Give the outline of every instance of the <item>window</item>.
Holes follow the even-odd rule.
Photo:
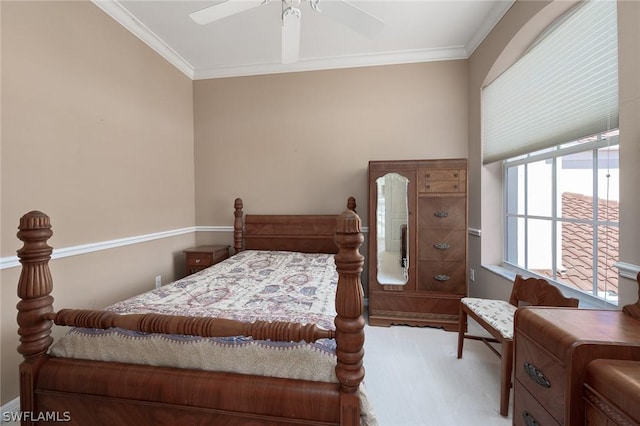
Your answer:
[[[617,2],[608,0],[587,0],[580,3],[546,29],[518,60],[492,82],[482,89],[482,131],[484,164],[501,161],[503,165],[504,215],[504,238],[503,261],[507,264],[617,304],[618,272],[612,267],[618,258],[618,207],[619,201],[618,128]]]
[[[513,267],[535,273],[547,279],[589,293],[616,305],[618,290],[618,274],[613,265],[618,259],[618,192],[619,184],[618,131],[612,131],[597,136],[539,151],[504,161],[505,251],[505,262]]]

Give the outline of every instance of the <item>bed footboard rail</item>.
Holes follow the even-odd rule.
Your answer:
[[[118,314],[108,311],[96,310],[63,309],[58,312],[53,312],[42,314],[44,319],[53,321],[57,325],[99,329],[118,328],[147,333],[153,333],[187,335],[203,337],[219,337],[246,336],[258,340],[285,341],[298,341],[314,342],[320,339],[335,337],[335,331],[322,329],[313,324],[304,324],[280,321],[269,322],[265,321],[246,322],[228,319],[204,317],[195,317],[157,314]]]

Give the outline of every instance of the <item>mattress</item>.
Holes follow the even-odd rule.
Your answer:
[[[338,278],[333,255],[275,251],[257,251],[247,250],[239,253],[224,261],[204,270],[159,288],[111,305],[105,309],[121,314],[153,313],[225,318],[252,322],[256,320],[313,323],[324,329],[334,329],[335,299]],[[51,356],[220,371],[337,383],[335,372],[335,339],[322,339],[314,343],[258,341],[242,336],[209,338],[181,335],[148,334],[115,328],[105,330],[95,329],[73,328],[49,349]]]

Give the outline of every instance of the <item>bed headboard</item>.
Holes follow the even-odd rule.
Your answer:
[[[337,215],[245,215],[243,223],[242,200],[238,198],[235,202],[234,245],[236,252],[247,249],[260,250],[271,250],[292,251],[314,253],[337,253],[338,248],[334,240],[336,231]],[[347,208],[355,212],[356,204],[354,197],[348,197]]]

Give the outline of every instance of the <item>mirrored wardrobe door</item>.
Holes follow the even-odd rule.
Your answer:
[[[375,182],[377,195],[375,223],[376,229],[376,266],[378,283],[384,285],[406,285],[408,281],[409,255],[408,237],[409,227],[408,195],[409,179],[393,171],[377,178]]]

